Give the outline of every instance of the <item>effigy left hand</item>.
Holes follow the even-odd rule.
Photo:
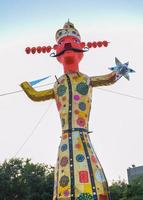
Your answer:
[[[128,81],[130,79],[129,74],[130,73],[136,72],[134,70],[128,67],[129,63],[130,62],[127,62],[123,64],[115,57],[115,61],[116,65],[115,67],[108,68],[111,70],[117,73],[117,75],[122,76],[124,76]]]

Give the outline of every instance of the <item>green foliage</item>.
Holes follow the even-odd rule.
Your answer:
[[[110,189],[111,199],[112,200],[143,200],[143,175],[139,176],[132,180],[131,184],[126,185],[125,181],[121,181],[113,182],[109,189]]]
[[[38,164],[33,164],[30,159],[25,159],[27,160],[22,159],[14,158],[16,159],[11,159],[8,161],[4,161],[4,163],[0,164],[0,200],[52,200],[53,196],[54,174],[54,169],[53,167],[49,167],[47,166],[48,165],[36,163]],[[120,180],[112,183],[112,184],[109,188],[111,196],[111,200],[143,200],[143,175],[132,180],[131,184],[126,184],[125,181],[120,181]]]
[[[111,198],[111,200],[121,200],[121,199],[123,196],[123,194],[127,186],[127,185],[123,179],[123,181],[119,180],[120,181],[113,182],[111,186],[109,187]]]
[[[53,193],[53,188],[54,180],[53,182],[54,176],[54,170],[51,166],[50,169],[47,165],[41,164],[33,164],[30,159],[25,160],[21,159],[12,159],[8,161],[6,161],[0,165],[0,200],[43,200],[52,199]]]
[[[143,200],[143,175],[139,176],[135,178],[132,180],[131,184],[129,184],[124,192],[122,200]]]

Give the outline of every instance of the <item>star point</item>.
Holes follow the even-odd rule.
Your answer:
[[[116,56],[115,58],[115,62],[116,66],[108,68],[111,70],[114,72],[115,72],[120,75],[123,76],[128,80],[130,79],[129,74],[130,73],[136,72],[134,70],[128,67],[129,63],[129,62],[124,63],[124,64],[120,62],[118,58]]]

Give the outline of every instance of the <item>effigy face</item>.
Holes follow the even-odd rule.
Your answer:
[[[62,133],[61,142],[59,148],[58,157],[55,175],[55,182],[54,195],[53,199],[64,200],[85,200],[108,200],[108,192],[107,185],[103,170],[93,149],[90,140],[88,130],[88,123],[91,105],[92,88],[90,84],[90,78],[82,73],[68,73],[70,74],[65,74],[59,78],[54,87],[55,97],[60,116],[62,127]]]

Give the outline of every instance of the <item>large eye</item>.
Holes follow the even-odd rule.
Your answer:
[[[71,32],[75,35],[76,35],[76,32],[74,31]]]
[[[57,43],[60,45],[62,45],[64,41],[62,40],[61,40]]]
[[[58,34],[60,37],[62,35],[62,31],[61,30]]]
[[[78,44],[80,43],[80,40],[78,39],[74,39],[74,42]]]

